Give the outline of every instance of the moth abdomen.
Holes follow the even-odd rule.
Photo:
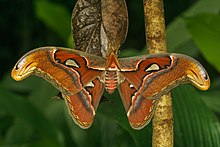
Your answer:
[[[117,87],[117,75],[116,71],[106,71],[105,76],[105,87],[108,92],[109,94],[110,92],[110,94],[114,92]]]

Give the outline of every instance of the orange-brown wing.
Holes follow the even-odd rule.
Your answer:
[[[97,78],[96,78],[90,84],[86,86],[81,90],[77,93],[73,95],[62,94],[68,107],[69,112],[73,119],[76,124],[85,129],[90,127],[93,121],[94,116],[100,100],[102,96],[104,89],[104,84]]]
[[[125,79],[123,82],[118,85],[118,89],[127,114],[128,119],[130,124],[132,128],[137,129],[141,129],[147,125],[150,121],[154,113],[157,103],[158,100],[152,100],[144,98],[138,91],[137,89],[136,89]]]
[[[121,67],[119,85],[119,90],[124,105],[127,112],[128,118],[132,127],[136,129],[139,129],[146,125],[149,120],[152,116],[153,110],[157,104],[156,100],[164,94],[168,92],[173,88],[180,84],[189,82],[198,88],[202,90],[206,90],[209,86],[210,82],[208,75],[202,65],[195,60],[190,57],[184,55],[178,54],[157,54],[148,56],[150,55],[129,58],[125,58],[119,59],[119,63]]]
[[[75,122],[83,128],[88,128],[91,124],[96,110],[99,102],[104,90],[104,84],[100,80],[101,76],[104,71],[105,60],[101,57],[90,55],[85,53],[64,48],[48,47],[43,47],[31,51],[24,55],[18,62],[13,69],[11,74],[14,79],[19,81],[31,75],[36,75],[44,78],[45,79],[62,92],[70,112]]]

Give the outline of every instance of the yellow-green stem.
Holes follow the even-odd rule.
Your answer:
[[[144,0],[144,7],[145,23],[146,41],[147,49],[150,54],[159,53],[165,53],[167,52],[166,39],[165,24],[164,13],[164,8],[163,1],[161,0]],[[151,126],[153,127],[152,144],[153,147],[172,147],[173,145],[173,120],[172,103],[172,99],[170,95],[170,93],[168,93],[161,97],[159,101],[158,105],[156,109],[155,114],[152,121],[153,125]]]

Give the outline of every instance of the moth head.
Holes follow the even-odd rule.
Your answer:
[[[188,67],[186,70],[186,74],[191,83],[196,87],[201,90],[207,90],[210,86],[210,79],[206,71],[200,63],[193,59],[194,60],[189,60]]]
[[[37,62],[33,59],[35,59],[34,54],[27,54],[23,56],[16,64],[12,70],[11,75],[14,80],[19,81],[20,81],[27,77],[33,73],[37,66]]]

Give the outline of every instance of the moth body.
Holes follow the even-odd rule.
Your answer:
[[[113,93],[117,87],[118,83],[118,72],[120,69],[120,68],[117,58],[116,58],[114,53],[112,52],[106,59],[105,75],[105,88],[109,94]]]
[[[43,78],[49,82],[60,91],[67,105],[70,114],[76,124],[85,129],[90,127],[93,121],[94,116],[105,88],[109,94],[113,93],[117,87],[127,114],[129,122],[134,129],[141,129],[148,124],[153,116],[157,103],[159,97],[179,85],[185,83],[190,83],[202,90],[207,90],[210,85],[210,80],[207,73],[200,63],[192,58],[185,55],[177,54],[167,54],[147,55],[135,57],[122,58],[118,59],[116,54],[113,52],[106,57],[97,56],[79,51],[57,47],[42,47],[29,52],[22,57],[15,66],[11,74],[15,80],[21,80],[31,75],[36,75]]]
[[[117,87],[117,75],[116,71],[106,71],[105,74],[105,88],[108,92],[110,94],[114,92]]]

